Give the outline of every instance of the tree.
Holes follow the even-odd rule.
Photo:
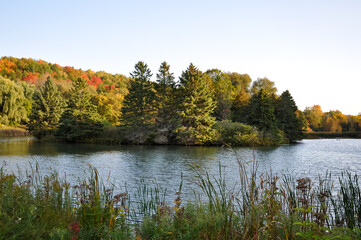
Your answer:
[[[252,80],[248,74],[241,74],[234,72],[230,73],[227,73],[231,81],[234,88],[235,88],[236,92],[238,92],[242,89],[244,89],[247,93],[249,92],[250,84],[252,81]]]
[[[306,118],[304,114],[301,110],[297,110],[296,113],[297,118],[298,118],[301,123],[302,129],[302,131],[307,131],[309,126],[308,125],[307,119]]]
[[[124,124],[132,128],[145,128],[145,127],[155,123],[155,117],[157,112],[156,103],[156,92],[153,85],[150,81],[152,75],[148,65],[141,61],[139,61],[135,66],[135,70],[131,73],[132,79],[130,83],[129,92],[124,99],[122,111],[122,116]]]
[[[163,143],[169,143],[169,137],[172,137],[172,134],[176,126],[176,119],[175,119],[177,108],[176,103],[175,90],[176,84],[174,80],[174,74],[170,72],[170,67],[164,60],[161,64],[157,74],[156,75],[156,80],[158,84],[156,85],[157,95],[159,106],[158,113],[156,118],[157,136],[155,139],[156,142]]]
[[[179,113],[180,123],[181,126],[176,130],[179,142],[188,145],[198,145],[213,141],[215,131],[211,128],[215,124],[215,119],[212,115],[213,111],[215,108],[215,104],[213,100],[213,94],[211,90],[211,80],[206,74],[202,74],[202,72],[192,64],[190,64],[187,70],[183,72],[180,78],[180,88],[181,96],[180,94],[181,101]]]
[[[4,78],[0,76],[0,123],[7,125],[17,125],[25,123],[28,119],[27,106],[28,102],[24,94],[23,88],[14,82],[8,79]]]
[[[214,111],[214,115],[218,121],[225,120],[230,118],[231,109],[233,100],[235,96],[235,90],[230,79],[228,75],[217,69],[210,69],[212,70],[207,70],[206,74],[212,79],[213,90],[214,94],[214,100],[216,103],[216,107]]]
[[[347,129],[348,121],[347,116],[343,115],[341,111],[337,110],[333,111],[333,110],[330,111],[323,114],[323,131],[334,132],[339,132],[346,131]]]
[[[278,125],[278,129],[282,130],[285,134],[285,135],[289,140],[291,142],[302,139],[303,132],[302,127],[303,129],[303,124],[301,120],[297,118],[296,112],[298,109],[294,100],[288,90],[285,90],[281,95],[276,101],[276,106],[275,113]]]
[[[247,122],[247,117],[249,113],[248,110],[249,110],[248,106],[249,106],[251,96],[249,92],[248,93],[244,87],[242,87],[237,94],[234,99],[232,104],[231,113],[232,121],[237,122]]]
[[[60,120],[60,124],[58,133],[60,137],[64,140],[68,142],[83,142],[91,138],[97,137],[102,131],[106,123],[97,112],[96,106],[91,103],[91,96],[89,92],[89,86],[86,79],[78,78],[78,80],[74,82],[74,86],[70,94],[70,97],[68,103],[68,108],[63,114]]]
[[[267,93],[270,95],[275,94],[276,94],[277,90],[277,89],[274,82],[269,80],[269,79],[265,77],[266,78],[259,78],[255,81],[253,82],[251,90],[252,94],[258,94],[258,92],[262,89]]]
[[[123,124],[131,131],[128,135],[129,141],[136,143],[143,143],[147,140],[149,133],[154,126],[157,112],[156,92],[154,88],[154,84],[150,80],[152,75],[148,65],[141,61],[139,61],[135,66],[135,70],[131,74],[132,78],[133,78],[130,82],[129,93],[125,96],[122,109],[122,116]]]
[[[304,111],[304,114],[308,122],[309,126],[313,131],[317,131],[322,129],[323,124],[322,119],[323,113],[321,108],[319,105],[315,105],[312,107],[306,107]]]
[[[258,127],[261,131],[275,133],[277,132],[277,123],[276,118],[274,113],[274,109],[273,100],[269,96],[265,90],[261,89],[257,94],[252,95],[250,102],[249,110],[249,114],[247,118],[248,124]]]
[[[52,80],[48,77],[43,89],[37,90],[34,94],[34,102],[28,125],[28,130],[35,136],[39,138],[44,136],[53,134],[55,129],[58,127],[61,116],[65,109],[66,105],[65,101],[62,95]]]

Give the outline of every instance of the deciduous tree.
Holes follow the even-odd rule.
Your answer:
[[[28,119],[28,113],[26,108],[27,104],[27,100],[24,94],[23,89],[21,86],[10,80],[0,76],[0,123],[7,125],[17,125],[25,123]]]
[[[214,111],[214,115],[218,121],[226,120],[230,119],[231,109],[233,100],[235,96],[235,90],[230,79],[228,75],[217,69],[211,69],[205,73],[212,79],[212,83],[214,95],[214,100],[216,103],[216,107]]]

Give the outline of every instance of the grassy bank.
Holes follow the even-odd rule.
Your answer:
[[[98,171],[90,166],[88,179],[79,180],[78,184],[72,185],[55,173],[44,176],[40,175],[37,166],[22,176],[5,173],[5,168],[0,171],[0,239],[176,239],[350,239],[361,239],[361,192],[358,176],[344,171],[335,183],[328,174],[316,180],[312,180],[306,176],[295,180],[291,175],[274,176],[270,173],[258,173],[256,163],[253,161],[249,163],[239,162],[240,184],[238,189],[228,189],[220,167],[219,176],[211,176],[206,173],[202,173],[197,165],[192,165],[196,174],[200,194],[194,196],[192,201],[183,202],[182,187],[181,183],[172,203],[165,202],[159,187],[152,188],[145,183],[138,188],[137,196],[130,196],[125,192],[115,192],[112,184],[99,178]],[[337,189],[333,187],[336,182],[339,186]]]
[[[15,127],[4,126],[0,126],[0,137],[17,137],[28,136],[30,135],[28,131],[23,128]]]

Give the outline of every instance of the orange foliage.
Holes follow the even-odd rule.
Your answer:
[[[29,72],[28,71],[27,76],[23,77],[22,80],[30,83],[34,84],[36,83],[35,79],[38,78],[39,74],[40,73],[33,73]]]
[[[14,69],[16,68],[16,64],[12,62],[7,59],[0,59],[0,70],[4,69],[5,70],[9,73],[14,72],[15,72]]]
[[[92,76],[90,80],[88,82],[89,85],[94,86],[97,88],[98,88],[98,86],[101,82],[102,84],[102,82],[101,78],[96,76]]]
[[[63,68],[66,73],[69,73],[74,71],[74,68],[72,67],[66,66]]]
[[[81,72],[80,75],[83,79],[89,82],[89,79],[87,75],[83,72]]]
[[[115,86],[113,85],[108,86],[110,85],[104,85],[105,88],[109,90],[114,89],[115,89]]]

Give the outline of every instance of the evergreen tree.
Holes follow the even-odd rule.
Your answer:
[[[275,113],[278,124],[278,129],[282,130],[285,134],[285,135],[291,142],[302,139],[302,129],[303,125],[301,120],[297,116],[296,112],[298,109],[293,98],[287,89],[281,95],[277,100],[276,105]]]
[[[131,128],[145,129],[155,123],[155,119],[157,111],[156,94],[153,83],[149,81],[152,75],[148,65],[143,62],[139,61],[135,66],[135,70],[131,73],[130,73],[133,79],[131,80],[129,89],[129,93],[125,96],[122,109],[122,115],[123,123],[127,126]]]
[[[174,79],[174,74],[170,72],[170,66],[166,62],[162,62],[158,72],[156,76],[156,80],[158,84],[156,85],[157,95],[159,106],[158,113],[156,119],[157,131],[159,136],[157,139],[161,142],[160,136],[167,138],[162,141],[164,142],[168,142],[168,138],[171,137],[171,134],[175,128],[176,124],[176,120],[175,118],[177,107],[176,108],[175,87],[176,85]]]
[[[277,131],[277,123],[275,115],[274,110],[273,100],[269,96],[265,90],[261,89],[257,94],[252,95],[250,102],[248,119],[247,117],[248,124],[258,127],[261,130],[265,132],[276,133]]]
[[[215,108],[215,104],[213,100],[213,94],[211,90],[211,79],[200,71],[192,64],[190,64],[187,70],[183,72],[180,78],[180,83],[181,101],[179,113],[180,122],[181,126],[176,130],[180,143],[188,145],[199,144],[203,144],[212,141],[215,133],[212,127],[215,123],[215,119],[212,115],[213,111]]]
[[[100,134],[104,127],[105,122],[98,113],[95,105],[91,104],[91,96],[88,89],[88,85],[86,80],[79,78],[75,83],[74,81],[74,86],[70,94],[70,97],[68,103],[68,108],[63,114],[60,120],[60,124],[58,133],[65,141],[72,142],[83,142]]]
[[[28,124],[28,130],[35,136],[39,138],[44,136],[53,134],[54,130],[58,127],[60,118],[65,109],[66,105],[65,101],[62,95],[52,80],[48,77],[43,89],[37,90],[34,94],[34,102],[31,115],[30,116],[30,120]]]
[[[4,78],[0,76],[0,123],[7,125],[17,125],[25,123],[28,119],[27,106],[28,102],[24,94],[23,88],[14,82],[8,79]]]

